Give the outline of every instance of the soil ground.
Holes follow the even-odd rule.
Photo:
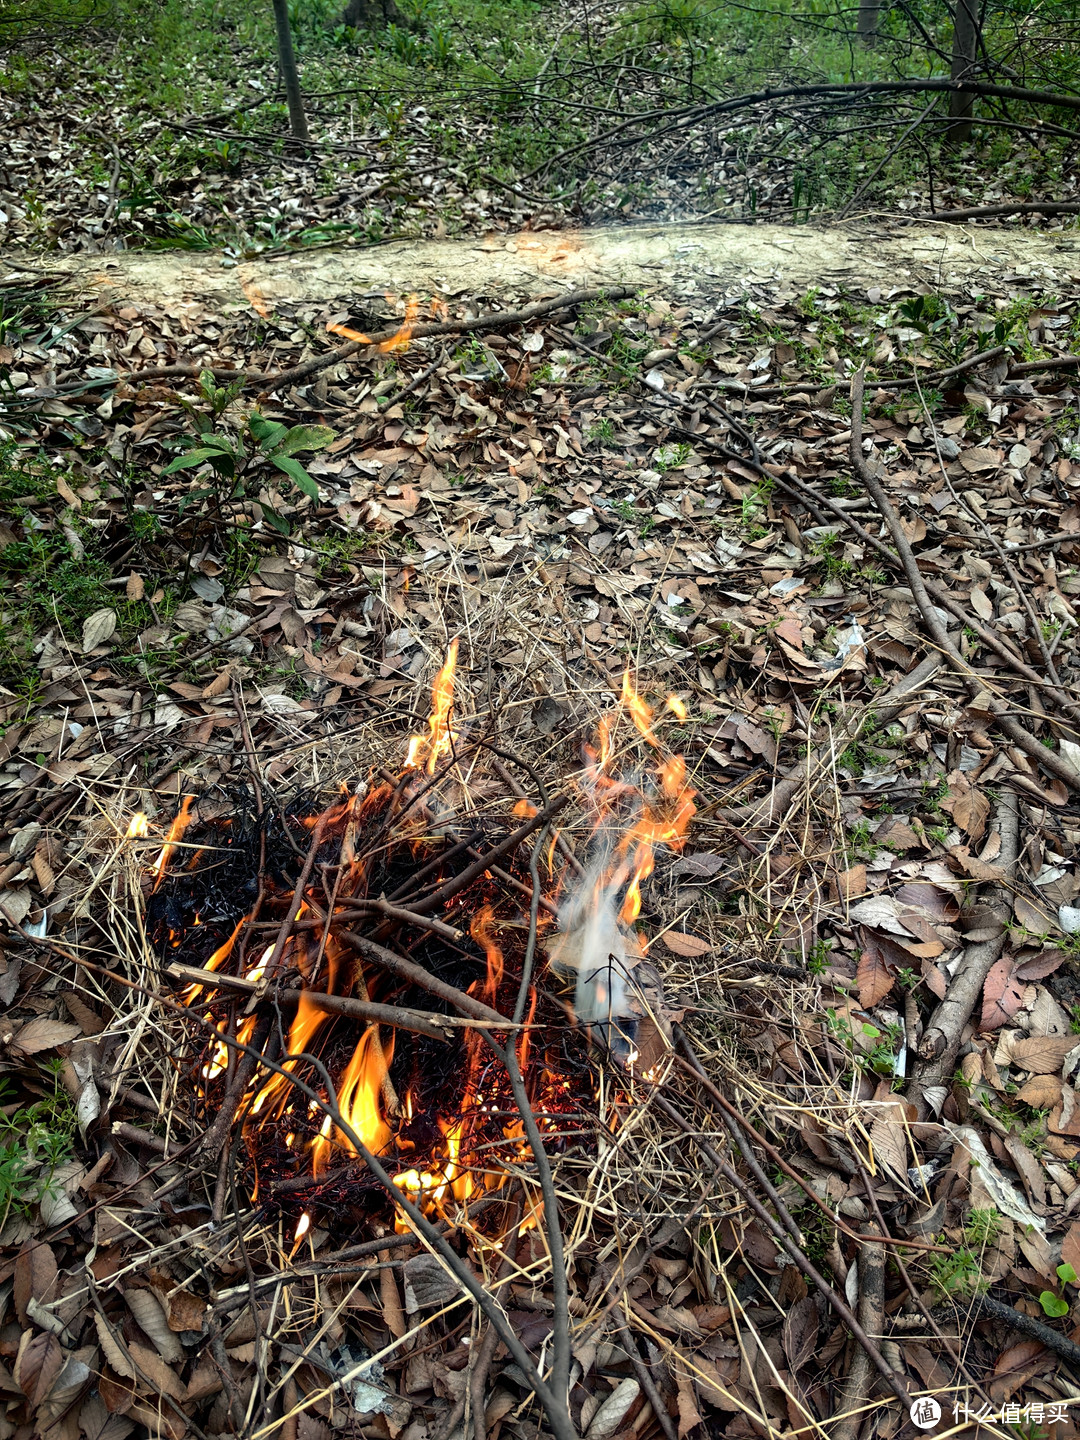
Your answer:
[[[672,300],[704,284],[709,291],[744,280],[789,282],[804,288],[824,282],[880,284],[883,288],[920,282],[951,290],[985,277],[988,287],[1010,273],[1048,286],[1080,277],[1080,240],[1025,229],[867,222],[836,226],[661,225],[490,235],[482,239],[397,241],[361,250],[331,249],[225,265],[217,255],[170,252],[122,252],[108,256],[64,256],[63,267],[89,298],[117,298],[166,304],[186,298],[246,305],[252,286],[270,303],[324,300],[367,290],[418,291],[455,295],[512,290],[541,293],[552,280],[576,284],[631,283],[664,288]]]

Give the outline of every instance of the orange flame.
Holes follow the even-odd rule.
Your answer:
[[[385,1148],[391,1137],[391,1132],[382,1116],[379,1102],[388,1063],[392,1055],[393,1041],[386,1048],[378,1043],[375,1027],[371,1026],[361,1036],[338,1087],[338,1105],[342,1115],[368,1149],[377,1155]],[[332,1138],[335,1127],[330,1117],[326,1116],[321,1130],[312,1143],[314,1174],[324,1173],[332,1145],[341,1144],[351,1153],[357,1153],[349,1137]]]
[[[204,1079],[208,1081],[212,1080],[225,1071],[228,1065],[230,1046],[224,1041],[220,1041],[216,1046],[212,1057],[203,1068],[202,1073]],[[242,1044],[249,1044],[255,1029],[257,1017],[253,1015],[245,1018],[238,1027],[236,1038]],[[216,1028],[218,1033],[225,1034],[229,1021],[223,1020]],[[212,1020],[212,1016],[206,1015],[206,1020]]]
[[[658,748],[659,744],[651,728],[653,717],[652,711],[634,687],[630,677],[630,671],[626,670],[623,676],[621,695],[621,701],[642,737],[651,747]]]
[[[238,937],[249,917],[245,914],[237,924],[227,941],[215,950],[205,962],[203,968],[214,972],[221,967],[231,954]],[[199,985],[192,985],[185,994],[185,1003],[192,1004],[201,992],[203,987]],[[247,978],[260,978],[249,975]]]
[[[391,353],[408,350],[420,310],[420,303],[417,295],[411,294],[406,302],[402,323],[395,333],[377,344],[378,353]],[[329,324],[327,328],[328,332],[360,344],[375,344],[370,336],[342,324]]]
[[[126,838],[147,838],[149,834],[149,824],[147,816],[142,812],[136,812],[130,819],[126,832]]]
[[[661,843],[677,851],[684,844],[688,828],[695,811],[693,800],[696,793],[686,782],[686,765],[682,755],[673,755],[659,764],[659,793],[645,799],[642,815],[620,842],[619,852],[623,860],[633,851],[630,879],[619,915],[620,922],[628,926],[637,919],[641,909],[641,885],[651,874],[655,866],[655,847]]]
[[[154,867],[155,882],[153,887],[155,891],[161,883],[165,869],[180,839],[194,819],[191,809],[195,799],[195,795],[189,794],[184,796],[180,810],[172,822],[166,836],[165,843]]]
[[[473,918],[470,927],[470,935],[484,948],[487,965],[487,975],[484,991],[484,997],[488,1004],[494,1005],[495,998],[504,973],[504,962],[502,953],[493,935],[494,911],[490,905],[484,905]]]
[[[305,1051],[327,1016],[311,1000],[306,992],[301,992],[298,1008],[289,1032],[287,1048],[291,1057]],[[253,1117],[265,1111],[269,1113],[270,1102],[278,1097],[277,1109],[282,1108],[289,1092],[287,1076],[275,1072],[265,1083],[253,1102],[249,1113]],[[295,1063],[290,1057],[283,1060],[282,1068],[287,1071],[294,1069]]]
[[[430,733],[411,737],[405,762],[405,769],[424,769],[429,775],[434,773],[439,758],[450,751],[456,737],[448,725],[454,696],[454,687],[459,641],[456,636],[448,646],[447,659],[435,678],[432,693],[432,710],[428,723]]]

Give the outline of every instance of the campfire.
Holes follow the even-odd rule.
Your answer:
[[[627,673],[617,709],[602,719],[569,790],[550,798],[526,764],[520,774],[538,790],[535,804],[507,767],[515,759],[454,720],[456,639],[434,681],[428,725],[411,737],[399,772],[377,771],[320,808],[297,800],[281,809],[259,794],[218,814],[186,797],[147,876],[150,931],[183,1001],[209,1022],[189,1059],[191,1089],[215,1128],[238,1126],[251,1163],[255,1196],[294,1211],[297,1242],[310,1226],[346,1214],[352,1223],[386,1219],[388,1195],[359,1157],[348,1130],[376,1157],[402,1195],[433,1219],[481,1205],[516,1175],[529,1198],[520,1223],[535,1226],[543,1204],[532,1175],[536,1139],[550,1153],[563,1153],[593,1132],[605,1064],[624,1103],[667,1044],[659,989],[636,924],[658,849],[682,847],[695,808],[684,761],[661,742],[657,720]],[[580,855],[559,822],[572,799],[586,818]],[[295,1077],[335,1104],[346,1129],[292,1082]],[[681,702],[671,696],[663,713],[683,718]],[[146,820],[136,815],[130,833],[146,834]]]

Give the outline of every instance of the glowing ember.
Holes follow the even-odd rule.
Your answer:
[[[149,838],[149,824],[147,816],[142,812],[136,812],[129,822],[126,832],[126,838]]]

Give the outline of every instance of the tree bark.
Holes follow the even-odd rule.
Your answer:
[[[979,0],[954,0],[954,27],[951,72],[952,80],[963,80],[973,77],[976,62],[980,27]],[[947,129],[946,138],[950,145],[966,144],[971,138],[974,95],[972,91],[960,90],[950,92],[949,113],[952,122]]]
[[[881,9],[881,0],[860,0],[857,21],[857,32],[860,40],[867,46],[874,46],[877,40]]]
[[[278,59],[288,106],[291,133],[294,138],[306,142],[310,139],[303,103],[298,72],[292,40],[288,9],[288,0],[273,0],[277,40]]]

